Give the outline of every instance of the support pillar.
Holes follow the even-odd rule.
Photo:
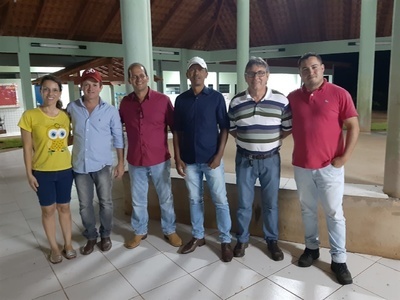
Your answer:
[[[392,40],[390,66],[388,102],[388,125],[386,145],[386,154],[385,161],[384,182],[383,191],[391,197],[400,198],[400,117],[399,119],[400,111],[400,55],[400,0],[394,0],[392,32]]]
[[[240,92],[246,89],[247,85],[244,79],[245,67],[248,61],[249,57],[250,25],[250,7],[249,0],[237,0],[237,62],[236,66],[237,74],[237,91]]]
[[[361,5],[360,43],[358,77],[357,100],[357,109],[359,114],[360,130],[363,132],[370,132],[371,130],[372,102],[374,70],[375,48],[376,25],[377,7],[377,0],[362,0]]]
[[[24,106],[25,110],[31,109],[36,107],[36,104],[34,100],[32,89],[30,66],[30,58],[28,50],[28,45],[26,45],[20,40],[18,55],[18,62],[20,69],[20,74],[22,94]]]
[[[128,81],[128,69],[129,65],[135,62],[143,64],[147,71],[149,78],[149,86],[153,87],[154,82],[153,71],[152,35],[151,32],[151,23],[150,0],[120,0],[121,23],[122,39],[125,53],[124,57],[125,81],[128,93],[134,91]]]

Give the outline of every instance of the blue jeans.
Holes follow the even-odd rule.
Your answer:
[[[331,249],[330,251],[333,261],[337,263],[345,263],[347,257],[345,248],[346,236],[345,220],[342,207],[344,188],[344,167],[338,168],[329,165],[323,168],[314,170],[294,167],[294,172],[297,189],[301,205],[305,236],[305,246],[310,249],[315,249],[319,248],[318,218],[318,200],[320,200],[325,214],[327,225]]]
[[[169,159],[167,161],[153,166],[146,167],[129,165],[129,170],[131,187],[132,203],[133,209],[131,219],[131,224],[133,229],[137,235],[143,235],[148,233],[148,222],[149,218],[148,211],[148,185],[149,177],[151,177],[157,193],[159,201],[161,213],[161,226],[164,234],[168,235],[175,232],[176,227],[175,222],[176,218],[174,210],[173,196],[171,190],[171,182],[170,171],[171,163]]]
[[[223,161],[216,169],[211,169],[206,163],[198,164],[186,164],[185,174],[186,172],[185,181],[189,193],[190,205],[190,209],[192,228],[192,233],[193,237],[199,239],[204,237],[204,201],[203,196],[204,192],[203,177],[205,175],[210,192],[212,200],[216,208],[216,216],[217,226],[220,233],[219,238],[221,243],[231,243],[231,237],[230,233],[231,227],[231,219],[225,183]]]
[[[266,241],[278,240],[278,197],[280,177],[280,157],[279,153],[264,159],[250,159],[237,152],[235,161],[236,167],[237,184],[238,192],[238,206],[237,215],[238,227],[237,238],[240,243],[247,243],[249,239],[249,227],[252,216],[252,212],[254,199],[254,186],[258,177],[261,187],[261,200],[263,227],[264,237]]]
[[[99,212],[100,224],[99,233],[102,239],[103,238],[109,237],[111,232],[113,221],[113,216],[112,187],[112,166],[106,166],[97,172],[89,172],[88,174],[74,173],[75,182],[79,200],[80,212],[83,224],[85,228],[83,235],[90,240],[98,238],[98,233],[96,227],[96,220],[93,203],[94,193],[94,187],[96,188],[96,192],[99,202]]]

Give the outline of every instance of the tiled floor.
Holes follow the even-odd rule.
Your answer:
[[[0,299],[47,299],[51,300],[66,299],[161,299],[187,300],[196,299],[206,300],[211,299],[358,299],[399,299],[400,285],[400,261],[352,253],[348,254],[348,265],[354,278],[354,284],[346,286],[338,285],[330,269],[330,257],[327,249],[322,249],[319,261],[310,268],[299,268],[296,263],[304,245],[282,242],[280,244],[285,254],[285,259],[280,262],[273,262],[266,254],[266,244],[259,238],[253,238],[244,258],[234,258],[231,263],[223,263],[219,258],[220,253],[215,230],[207,230],[207,245],[199,248],[191,254],[181,255],[163,239],[159,222],[151,221],[148,238],[136,249],[128,250],[123,247],[124,240],[130,238],[132,234],[128,217],[124,215],[121,182],[116,180],[114,189],[115,211],[115,226],[112,234],[113,248],[106,254],[97,249],[89,256],[78,255],[76,259],[53,265],[47,261],[46,256],[49,250],[41,223],[40,210],[36,197],[26,182],[21,150],[0,153]],[[86,242],[81,235],[82,226],[78,209],[78,201],[74,190],[71,205],[73,216],[73,237],[75,249]],[[186,242],[190,237],[190,226],[178,224],[178,231]]]

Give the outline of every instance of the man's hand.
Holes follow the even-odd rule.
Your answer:
[[[125,171],[124,166],[124,164],[122,163],[118,163],[116,167],[114,169],[114,177],[118,179],[122,178],[123,175]]]
[[[211,169],[215,169],[220,166],[221,160],[221,158],[217,156],[214,156],[208,165]]]
[[[186,165],[182,160],[178,160],[180,161],[176,161],[176,169],[177,171],[180,176],[185,177],[186,175],[185,171]]]

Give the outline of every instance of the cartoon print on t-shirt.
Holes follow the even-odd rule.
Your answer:
[[[62,128],[60,124],[56,123],[55,124],[49,127],[47,134],[49,139],[50,139],[47,144],[49,151],[50,154],[57,151],[59,152],[63,152],[67,149],[67,145],[66,140],[67,132],[65,128]]]

